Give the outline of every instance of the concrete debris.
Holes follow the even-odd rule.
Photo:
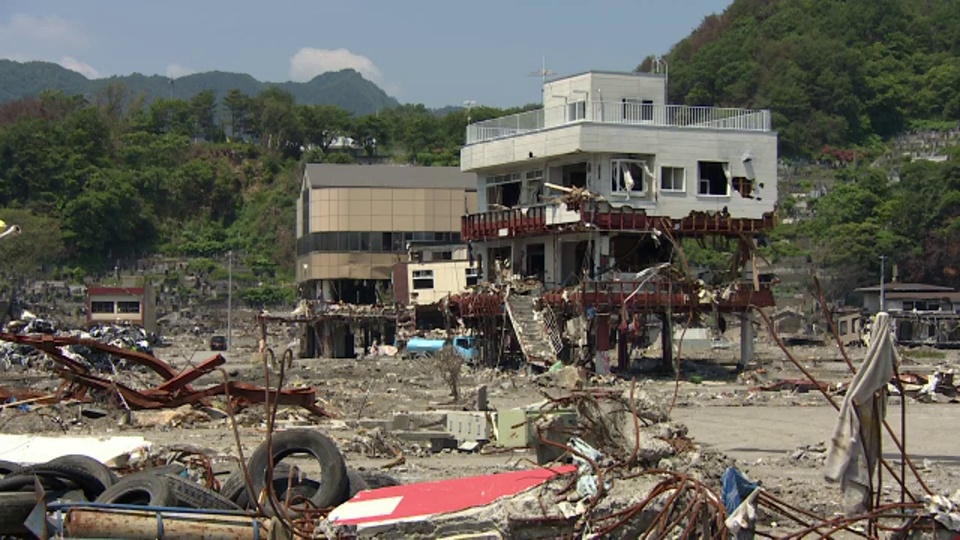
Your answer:
[[[118,460],[128,461],[131,456],[140,455],[149,451],[152,444],[140,436],[119,436],[99,438],[95,437],[49,437],[29,435],[1,434],[0,439],[0,459],[23,465],[42,463],[73,454],[87,456],[104,463],[114,463]]]

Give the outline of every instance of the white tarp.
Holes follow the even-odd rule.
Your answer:
[[[129,455],[148,451],[151,443],[142,437],[134,436],[94,437],[66,437],[2,434],[0,438],[0,459],[26,465],[42,463],[66,455],[85,455],[109,465],[117,464],[114,460],[125,462]]]
[[[887,385],[894,373],[894,366],[900,359],[895,347],[887,313],[882,312],[877,314],[872,330],[866,355],[846,394],[840,409],[838,421],[827,454],[825,466],[825,479],[831,482],[840,482],[843,495],[843,506],[846,516],[852,516],[863,512],[868,508],[873,484],[873,478],[879,462],[881,450],[881,425],[886,413]]]

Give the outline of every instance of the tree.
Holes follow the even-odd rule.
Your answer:
[[[372,115],[368,115],[357,120],[352,126],[349,135],[353,140],[354,144],[364,149],[368,156],[372,156],[376,154],[378,146],[388,146],[387,133],[387,129],[384,121],[378,116]]]
[[[22,231],[20,235],[0,240],[0,275],[5,275],[9,278],[31,278],[40,276],[47,267],[57,262],[64,253],[64,245],[62,239],[59,219],[46,215],[37,214],[29,210],[8,208],[0,210],[0,218],[7,223],[19,225]]]
[[[190,110],[194,125],[193,136],[210,141],[217,139],[216,110],[217,108],[216,97],[212,90],[205,90],[195,95],[190,101]]]
[[[297,108],[303,128],[303,133],[305,141],[320,147],[322,151],[326,153],[330,145],[339,137],[346,135],[351,127],[350,114],[339,107],[331,105],[317,105],[313,106],[301,106]]]
[[[149,249],[155,239],[156,231],[153,219],[128,177],[121,172],[112,171],[94,176],[80,195],[67,203],[63,210],[64,243],[69,252],[86,260],[89,264],[102,266],[108,261],[144,252]]]
[[[238,89],[231,89],[222,102],[227,110],[229,118],[230,135],[236,138],[241,138],[252,135],[254,126],[252,117],[254,110],[254,100],[249,96]]]
[[[276,86],[272,86],[260,93],[256,99],[258,114],[257,126],[261,137],[261,143],[268,148],[289,153],[298,153],[302,140],[302,128],[299,116],[296,113],[293,96],[289,93]]]

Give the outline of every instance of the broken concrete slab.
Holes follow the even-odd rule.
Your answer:
[[[95,437],[63,437],[3,434],[0,437],[0,459],[24,465],[43,463],[65,455],[75,454],[88,456],[109,465],[115,464],[119,460],[126,460],[131,454],[147,454],[152,444],[142,437],[135,436]]]

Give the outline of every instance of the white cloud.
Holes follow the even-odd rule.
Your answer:
[[[196,70],[182,65],[178,63],[170,63],[166,68],[166,75],[167,77],[176,79],[177,78],[196,73]]]
[[[399,88],[385,80],[381,71],[371,59],[343,48],[337,49],[320,49],[305,47],[295,53],[290,60],[290,78],[295,81],[308,81],[322,73],[350,68],[355,70],[367,79],[386,89],[400,90]]]
[[[57,63],[65,68],[79,73],[90,79],[94,79],[102,77],[101,73],[90,65],[86,63],[69,56],[64,56]]]

